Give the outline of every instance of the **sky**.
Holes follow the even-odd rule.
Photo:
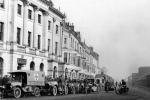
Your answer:
[[[107,73],[113,77],[113,78],[118,79],[126,78],[128,76],[133,72],[137,72],[138,71],[138,67],[143,66],[150,66],[150,0],[51,0],[53,1],[56,8],[60,8],[60,10],[66,14],[67,18],[66,20],[72,23],[74,23],[76,32],[77,31],[81,31],[81,36],[86,42],[89,46],[93,46],[96,52],[98,52],[100,57],[99,56],[100,62],[100,67],[106,67],[108,71]]]

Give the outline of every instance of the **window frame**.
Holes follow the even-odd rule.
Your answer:
[[[48,30],[51,30],[51,21],[49,19],[48,24]]]
[[[3,41],[4,39],[4,22],[0,22],[0,41]]]
[[[41,35],[38,35],[38,49],[41,49]]]
[[[32,10],[30,9],[28,9],[28,19],[30,19],[31,21],[32,17]]]
[[[21,4],[17,4],[17,13],[18,15],[22,15],[22,5]]]
[[[38,23],[41,24],[41,16],[42,15],[38,14]]]
[[[48,44],[47,49],[49,53],[50,51],[50,39],[48,39]]]
[[[31,47],[31,43],[32,39],[31,36],[32,38],[32,34],[29,30],[28,33],[28,46]]]
[[[64,41],[65,46],[67,43],[67,38],[65,36]]]
[[[59,31],[57,30],[59,30],[59,26],[57,24],[56,26],[56,33],[57,35]]]
[[[21,28],[17,27],[17,44],[20,45],[21,45]]]

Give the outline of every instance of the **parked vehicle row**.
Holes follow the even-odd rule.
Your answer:
[[[8,77],[4,77],[0,79],[0,98],[6,97],[8,96],[12,96],[16,98],[19,98],[23,96],[29,95],[33,95],[37,97],[43,95],[54,95],[52,96],[61,95],[73,94],[82,93],[87,93],[96,92],[98,88],[97,89],[97,85],[94,82],[94,81],[86,79],[84,80],[67,80],[62,78],[64,77],[60,77],[56,79],[52,79],[45,76],[44,72],[30,71],[14,71],[16,72],[12,72],[8,73],[11,75]]]

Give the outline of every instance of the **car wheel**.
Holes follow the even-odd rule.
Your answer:
[[[22,94],[22,92],[20,88],[19,87],[15,87],[13,90],[13,94],[15,98],[20,98]]]
[[[65,95],[68,95],[68,88],[69,87],[65,86]]]
[[[57,88],[58,87],[54,86],[52,91],[52,95],[55,96],[57,95]]]
[[[40,89],[37,87],[36,86],[34,90],[34,94],[36,97],[40,96]]]

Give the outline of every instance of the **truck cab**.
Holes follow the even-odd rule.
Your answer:
[[[9,72],[9,81],[8,81],[4,83],[3,84],[3,93],[0,93],[0,94],[9,95],[8,93],[12,93],[10,94],[12,95],[16,98],[19,98],[23,95],[21,94],[30,93],[36,96],[40,96],[40,90],[43,86],[44,88],[45,82],[45,76],[44,72],[32,71],[28,71],[18,70],[20,71]]]

